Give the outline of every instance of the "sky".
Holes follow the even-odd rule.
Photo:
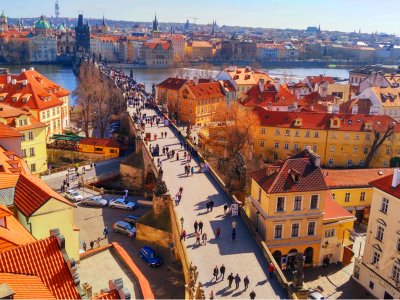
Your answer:
[[[83,13],[84,17],[101,18],[104,14],[106,19],[134,21],[152,21],[156,12],[160,22],[184,22],[188,19],[192,23],[192,17],[198,18],[197,23],[206,25],[216,19],[218,25],[232,25],[254,27],[304,29],[308,26],[316,26],[320,25],[322,30],[336,30],[348,32],[361,29],[363,33],[382,32],[400,34],[400,0],[263,0],[136,0],[59,0],[61,17],[76,17],[79,13]],[[53,17],[55,0],[15,0],[11,1],[1,0],[0,7],[9,17],[37,17],[42,14]]]

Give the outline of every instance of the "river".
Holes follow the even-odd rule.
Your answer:
[[[146,90],[150,92],[153,83],[158,83],[172,76],[179,76],[184,78],[199,77],[214,77],[219,73],[220,69],[207,69],[185,68],[181,68],[177,69],[133,69],[133,76],[135,80],[146,85]],[[348,79],[349,75],[349,71],[345,69],[315,68],[276,68],[266,70],[272,78],[279,78],[285,81],[293,81],[297,82],[307,76],[313,76],[324,75],[331,76],[343,79]],[[46,77],[70,91],[73,91],[77,85],[76,77],[71,68],[55,65],[38,65],[16,66],[0,65],[0,67],[9,68],[11,73],[19,73],[23,67],[27,69],[32,66],[39,72]],[[76,105],[76,99],[71,95],[71,105]],[[128,75],[131,70],[125,70]]]

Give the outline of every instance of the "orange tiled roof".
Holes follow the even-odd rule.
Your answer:
[[[192,93],[197,100],[203,100],[215,98],[219,98],[224,97],[221,86],[220,86],[219,82],[204,82],[196,84],[191,83],[187,83],[187,87]]]
[[[74,205],[48,186],[46,183],[39,178],[29,175],[21,174],[18,181],[16,186],[15,193],[14,202],[16,207],[27,217],[31,216],[35,212],[43,205],[52,198],[71,206],[75,206]]]
[[[395,197],[400,199],[400,185],[395,186],[397,187],[392,187],[393,174],[380,178],[370,182],[370,185],[387,193]]]
[[[0,137],[8,138],[9,137],[21,137],[21,134],[16,130],[15,129],[8,126],[0,122]]]
[[[170,49],[171,45],[171,43],[169,42],[145,42],[143,45],[148,48],[152,49],[156,49],[159,46],[166,50]]]
[[[4,206],[0,205],[0,218],[5,218],[5,227],[0,226],[0,252],[3,252],[21,245],[27,244],[35,241],[35,239],[14,217],[10,211]]]
[[[119,148],[120,146],[117,141],[116,141],[112,139],[98,138],[88,137],[90,138],[85,138],[79,141],[79,144],[86,145],[100,146],[107,147],[115,148]]]
[[[175,90],[179,90],[187,81],[186,79],[176,78],[170,77],[165,80],[157,85],[157,87],[165,88]]]
[[[352,214],[342,207],[336,202],[331,198],[330,193],[328,193],[328,196],[325,202],[325,207],[323,219],[324,221],[326,220],[351,219],[355,219],[355,218]]]
[[[30,174],[29,168],[27,166],[25,161],[14,153],[15,152],[9,151],[5,151],[7,150],[0,146],[0,173],[21,173]],[[8,179],[2,179],[5,180],[10,180]],[[1,179],[0,182],[2,181]]]
[[[41,240],[0,253],[0,273],[5,273],[36,276],[40,278],[45,287],[50,291],[55,298],[60,299],[81,299],[73,280],[72,276],[61,252],[56,237],[50,237],[43,240]]]
[[[22,131],[32,129],[34,128],[47,127],[47,125],[39,121],[34,117],[32,115],[28,108],[26,108],[26,107],[22,109],[13,107],[9,105],[2,103],[0,103],[0,118],[4,118],[6,122],[6,125],[14,128],[18,131]],[[30,125],[21,126],[17,126],[15,118],[22,116],[20,115],[25,115],[28,117]]]
[[[5,283],[15,292],[13,299],[57,299],[44,284],[38,276],[24,275],[5,273],[0,273],[0,282]]]
[[[377,169],[379,168],[374,168],[370,169],[354,169],[348,170],[344,169],[330,170],[324,170],[325,180],[328,186],[332,189],[338,188],[355,187],[368,187],[370,182],[377,179],[388,175],[393,174],[393,169],[389,168]]]

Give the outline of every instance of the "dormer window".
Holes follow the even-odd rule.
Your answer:
[[[340,119],[336,117],[334,117],[330,119],[330,128],[340,128]]]
[[[296,118],[294,122],[294,126],[299,127],[303,126],[302,125],[302,119],[300,118]]]

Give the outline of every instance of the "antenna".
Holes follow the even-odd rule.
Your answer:
[[[56,0],[55,5],[55,15],[56,19],[58,19],[60,15],[60,7],[58,1],[59,0]]]

